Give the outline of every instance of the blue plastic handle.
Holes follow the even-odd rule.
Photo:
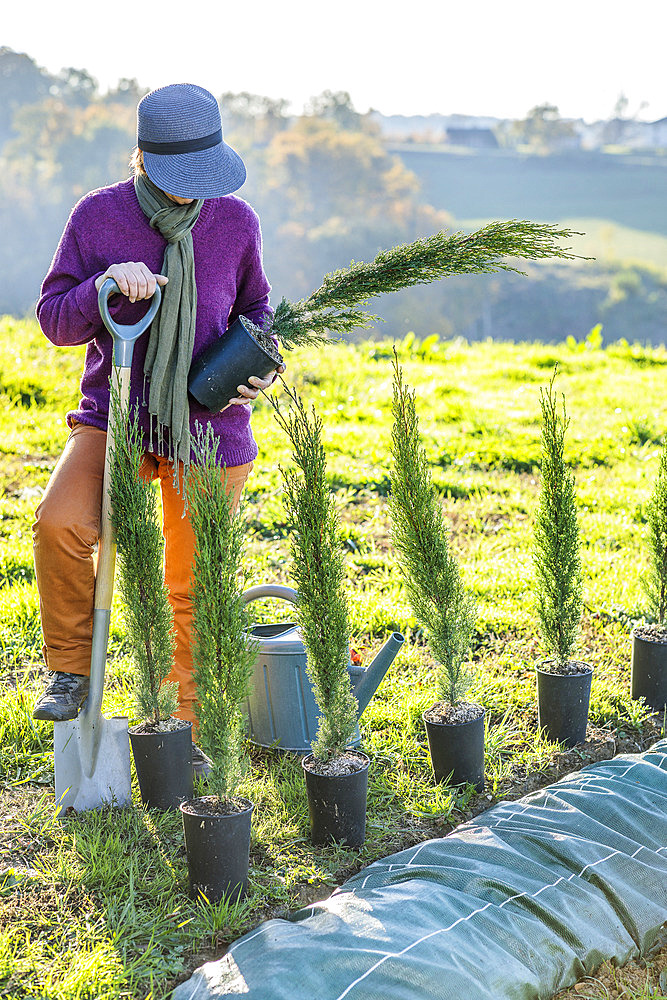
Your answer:
[[[149,327],[159,308],[161,300],[161,287],[157,283],[148,311],[138,323],[131,325],[120,325],[114,322],[109,313],[108,300],[112,294],[120,293],[120,289],[113,278],[107,278],[100,287],[98,294],[98,305],[100,314],[105,326],[111,335],[114,343],[114,363],[120,367],[131,367],[134,344],[141,334]]]

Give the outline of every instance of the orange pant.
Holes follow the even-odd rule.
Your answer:
[[[43,652],[48,669],[88,675],[90,668],[95,571],[94,547],[99,539],[106,432],[83,424],[75,424],[38,508],[33,526],[34,555],[44,641]],[[193,705],[196,700],[190,646],[192,611],[190,592],[194,545],[194,537],[188,516],[183,517],[183,497],[173,487],[173,467],[167,459],[146,453],[140,473],[148,480],[159,480],[162,499],[165,546],[165,579],[174,616],[176,646],[174,666],[168,678],[179,683],[179,717],[196,723]],[[254,464],[227,467],[227,488],[234,493],[234,506],[238,506],[242,490]]]

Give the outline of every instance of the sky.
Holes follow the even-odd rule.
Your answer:
[[[557,104],[561,115],[590,121],[610,117],[621,93],[628,99],[627,113],[649,121],[667,116],[667,78],[664,52],[667,29],[666,0],[559,0],[558,4],[537,0],[412,0],[402,3],[397,0],[280,0],[121,0],[105,5],[86,0],[1,0],[0,44],[27,54],[52,73],[66,66],[89,70],[104,92],[124,76],[150,88],[176,82],[194,82],[217,94],[245,91],[288,100],[297,113],[311,97],[327,90],[349,92],[357,111],[377,110],[387,115],[465,114],[520,119],[536,104]]]

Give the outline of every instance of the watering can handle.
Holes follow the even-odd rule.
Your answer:
[[[119,287],[113,278],[107,278],[100,287],[98,294],[98,304],[100,314],[106,328],[112,336],[114,344],[114,362],[119,367],[130,367],[135,342],[148,327],[157,313],[161,300],[161,288],[157,283],[148,311],[137,323],[130,325],[121,325],[114,322],[109,313],[108,300],[111,295],[120,293]]]
[[[260,598],[268,597],[286,600],[294,604],[298,604],[299,600],[297,592],[292,588],[281,585],[264,584],[255,586],[250,588],[241,595],[241,599],[244,605]]]

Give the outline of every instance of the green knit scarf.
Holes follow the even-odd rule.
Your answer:
[[[174,463],[174,483],[179,489],[179,460],[183,461],[186,471],[190,461],[190,438],[187,381],[194,346],[197,300],[192,232],[203,205],[203,198],[183,206],[175,203],[145,175],[135,175],[134,183],[137,199],[152,228],[156,229],[167,241],[161,273],[170,279],[162,290],[162,303],[156,318],[152,321],[143,375],[149,382],[148,408],[150,427],[149,449],[153,452],[153,419],[156,423],[157,453],[161,455],[164,444],[164,428],[169,430],[169,459]]]

